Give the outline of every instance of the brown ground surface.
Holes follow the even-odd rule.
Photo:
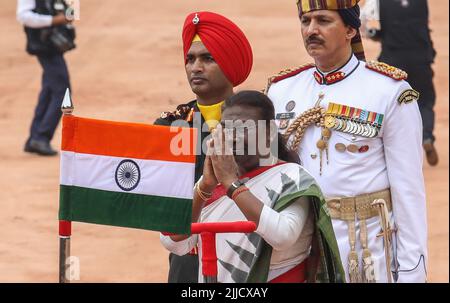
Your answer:
[[[224,14],[237,22],[247,34],[253,46],[255,57],[254,72],[242,88],[262,89],[267,77],[281,69],[310,61],[302,46],[294,1],[251,0],[203,1],[199,0],[171,1],[143,1],[97,0],[81,2],[81,20],[76,23],[78,32],[77,49],[66,56],[70,71],[77,116],[148,123],[154,120],[162,110],[172,109],[176,105],[192,98],[192,94],[186,82],[181,51],[181,28],[185,15],[194,10],[211,10]],[[57,222],[59,171],[59,159],[34,156],[22,152],[40,87],[41,70],[35,58],[27,55],[24,50],[25,38],[22,28],[15,20],[15,1],[2,1],[0,5],[0,27],[2,31],[0,42],[0,222],[0,282],[56,282],[58,274],[58,237]],[[157,233],[144,231],[75,223],[73,227],[72,253],[81,259],[81,282],[165,282],[168,270],[167,253],[160,244]],[[436,75],[437,105],[436,137],[441,160],[438,167],[424,166],[428,198],[429,238],[429,280],[433,282],[449,282],[448,159],[448,106],[449,32],[448,1],[430,0],[432,35],[438,54],[435,66]],[[368,58],[375,58],[380,48],[376,43],[366,43]],[[53,145],[59,148],[60,132],[58,128]]]

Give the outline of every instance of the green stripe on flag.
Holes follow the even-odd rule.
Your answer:
[[[72,186],[60,185],[60,202],[59,219],[63,220],[133,228],[158,231],[168,232],[180,234],[190,234],[190,230],[192,217],[192,200],[188,199],[172,198],[129,193],[115,192]]]

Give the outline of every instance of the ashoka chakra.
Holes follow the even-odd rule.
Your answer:
[[[127,191],[131,191],[136,188],[139,183],[140,179],[140,171],[139,167],[135,161],[129,160],[123,160],[118,164],[115,174],[115,179],[116,183],[122,190]]]

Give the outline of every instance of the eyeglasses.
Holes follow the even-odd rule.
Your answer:
[[[241,125],[236,125],[236,123],[231,123],[221,122],[220,125],[221,127],[224,131],[225,135],[241,137],[244,137],[246,130],[249,135],[254,134],[258,126],[253,123],[248,125],[245,124]]]

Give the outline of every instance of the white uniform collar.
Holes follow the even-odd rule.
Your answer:
[[[324,85],[330,85],[338,82],[344,79],[350,75],[359,66],[360,62],[353,53],[348,61],[341,67],[332,71],[326,73],[321,71],[316,67],[316,70],[313,75],[315,79],[319,84]]]

